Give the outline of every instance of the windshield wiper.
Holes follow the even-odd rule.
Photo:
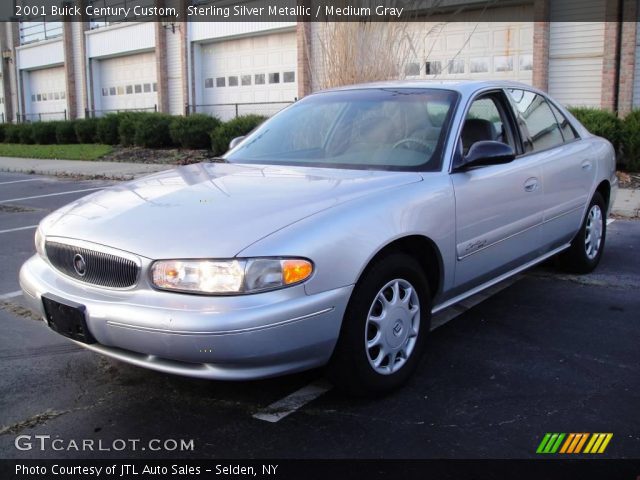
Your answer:
[[[207,160],[207,162],[212,163],[229,163],[229,161],[222,157],[215,156],[217,157],[209,157]]]

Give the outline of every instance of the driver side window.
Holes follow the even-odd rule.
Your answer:
[[[461,135],[463,154],[466,155],[473,144],[477,142],[486,140],[497,141],[514,146],[512,141],[510,140],[503,111],[498,105],[496,98],[492,95],[477,98],[472,104],[466,116]]]

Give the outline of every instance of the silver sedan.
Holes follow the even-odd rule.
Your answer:
[[[229,152],[219,161],[182,167],[111,187],[71,203],[42,220],[36,235],[37,254],[21,268],[20,280],[25,296],[52,329],[88,349],[133,364],[165,372],[203,378],[237,380],[267,377],[323,366],[334,383],[355,394],[382,393],[398,387],[412,374],[424,350],[432,314],[556,254],[568,270],[587,274],[597,266],[604,250],[607,216],[617,190],[614,150],[608,141],[591,135],[570,113],[544,93],[522,84],[501,82],[392,82],[347,87],[310,95],[274,116],[245,138],[235,139]]]

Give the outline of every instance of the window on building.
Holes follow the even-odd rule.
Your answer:
[[[250,86],[251,84],[251,75],[242,75],[241,78],[241,85],[244,86]]]
[[[238,77],[236,76],[229,76],[228,79],[228,83],[229,87],[238,86]]]
[[[464,59],[457,58],[453,58],[449,63],[448,66],[448,73],[451,74],[461,74],[465,73],[465,64]]]
[[[41,94],[37,94],[37,100],[38,102],[42,101],[42,96]]]
[[[216,87],[225,87],[226,85],[226,78],[224,77],[219,77],[217,78],[216,79]]]
[[[151,84],[149,83],[145,83],[143,86],[144,93],[150,93],[151,91]]]
[[[525,152],[539,151],[561,145],[564,141],[559,125],[549,105],[543,97],[532,92],[519,89],[508,89],[516,109],[519,113],[520,120],[519,124],[523,132],[525,147]]]
[[[63,100],[66,98],[66,92],[60,92],[60,99]]]
[[[157,82],[154,82],[152,85],[153,92],[157,92],[158,88]]]
[[[102,96],[108,96],[108,88],[102,88]],[[59,95],[58,93],[58,97],[59,99]]]
[[[48,100],[47,95],[48,94],[44,93],[42,95],[42,99],[43,101],[47,101]]]
[[[442,62],[440,61],[427,61],[426,64],[426,75],[437,75],[441,73],[442,71]]]
[[[470,73],[483,73],[489,71],[489,57],[480,57],[478,58],[474,58],[470,59]]]
[[[50,39],[60,37],[63,33],[63,26],[62,22],[48,22],[45,20],[40,21],[30,21],[20,22],[19,29],[21,45]]]
[[[118,86],[117,89],[117,95],[124,95],[124,87],[122,86]]]
[[[277,73],[269,73],[269,84],[275,84],[280,83],[280,74],[276,72]]]
[[[214,83],[213,78],[206,78],[204,84],[205,88],[212,88],[214,87]]]
[[[533,69],[533,55],[520,55],[519,60],[519,70],[522,71],[532,71]]]
[[[263,74],[255,74],[254,79],[255,86],[256,85],[261,85],[265,84],[265,75]]]
[[[405,76],[418,76],[420,73],[420,64],[416,62],[410,62],[405,65]]]
[[[128,95],[133,94],[133,85],[127,85],[126,88],[126,94]]]
[[[514,67],[514,60],[513,56],[494,56],[494,72],[509,72],[513,71]]]
[[[109,90],[109,95],[111,96],[115,96],[116,94],[116,87],[110,87]]]
[[[283,72],[283,83],[291,83],[295,82],[295,72],[291,71],[287,72]]]
[[[142,93],[142,84],[136,84],[134,88],[135,93],[138,94]]]
[[[31,101],[34,102],[36,101],[36,96],[37,95],[33,94],[31,96]]]

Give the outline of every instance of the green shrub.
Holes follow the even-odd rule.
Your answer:
[[[47,145],[56,143],[56,136],[57,124],[60,122],[39,122],[32,124],[33,135],[33,139],[36,144]]]
[[[579,108],[569,108],[570,112],[593,134],[605,138],[611,142],[617,152],[620,148],[621,136],[621,122],[615,113],[605,110],[581,107]]]
[[[202,114],[194,114],[186,117],[181,116],[173,118],[170,125],[170,132],[173,143],[183,148],[190,149],[208,149],[211,145],[210,133],[222,123],[217,118]]]
[[[640,110],[634,110],[626,116],[622,122],[621,133],[621,139],[624,163],[627,170],[635,172],[640,171]]]
[[[5,132],[9,124],[4,123],[0,123],[0,142],[4,142],[5,138]]]
[[[56,142],[63,145],[70,144],[74,144],[78,143],[75,128],[75,121],[65,121],[61,122],[58,122],[56,126]]]
[[[25,144],[34,144],[33,132],[33,128],[32,124],[26,123],[19,125],[19,137],[20,143]]]
[[[20,143],[20,126],[15,124],[7,124],[5,128],[4,143]]]
[[[78,143],[84,144],[95,143],[97,139],[97,128],[98,120],[93,118],[75,120],[75,131],[77,138]]]
[[[238,117],[220,125],[214,129],[211,135],[213,153],[217,155],[222,155],[228,150],[229,144],[234,138],[246,135],[266,120],[266,117],[258,115],[246,115]]]
[[[145,115],[137,121],[134,142],[136,146],[151,148],[160,148],[167,147],[172,145],[170,131],[170,125],[173,118],[169,115],[157,113]]]
[[[123,146],[131,146],[134,144],[138,122],[145,118],[148,114],[137,112],[128,112],[124,113],[118,114],[119,120],[118,126],[119,140]]]
[[[120,142],[119,129],[119,125],[121,116],[117,114],[109,114],[104,117],[99,119],[97,125],[97,138],[100,143],[110,145],[116,145]]]

